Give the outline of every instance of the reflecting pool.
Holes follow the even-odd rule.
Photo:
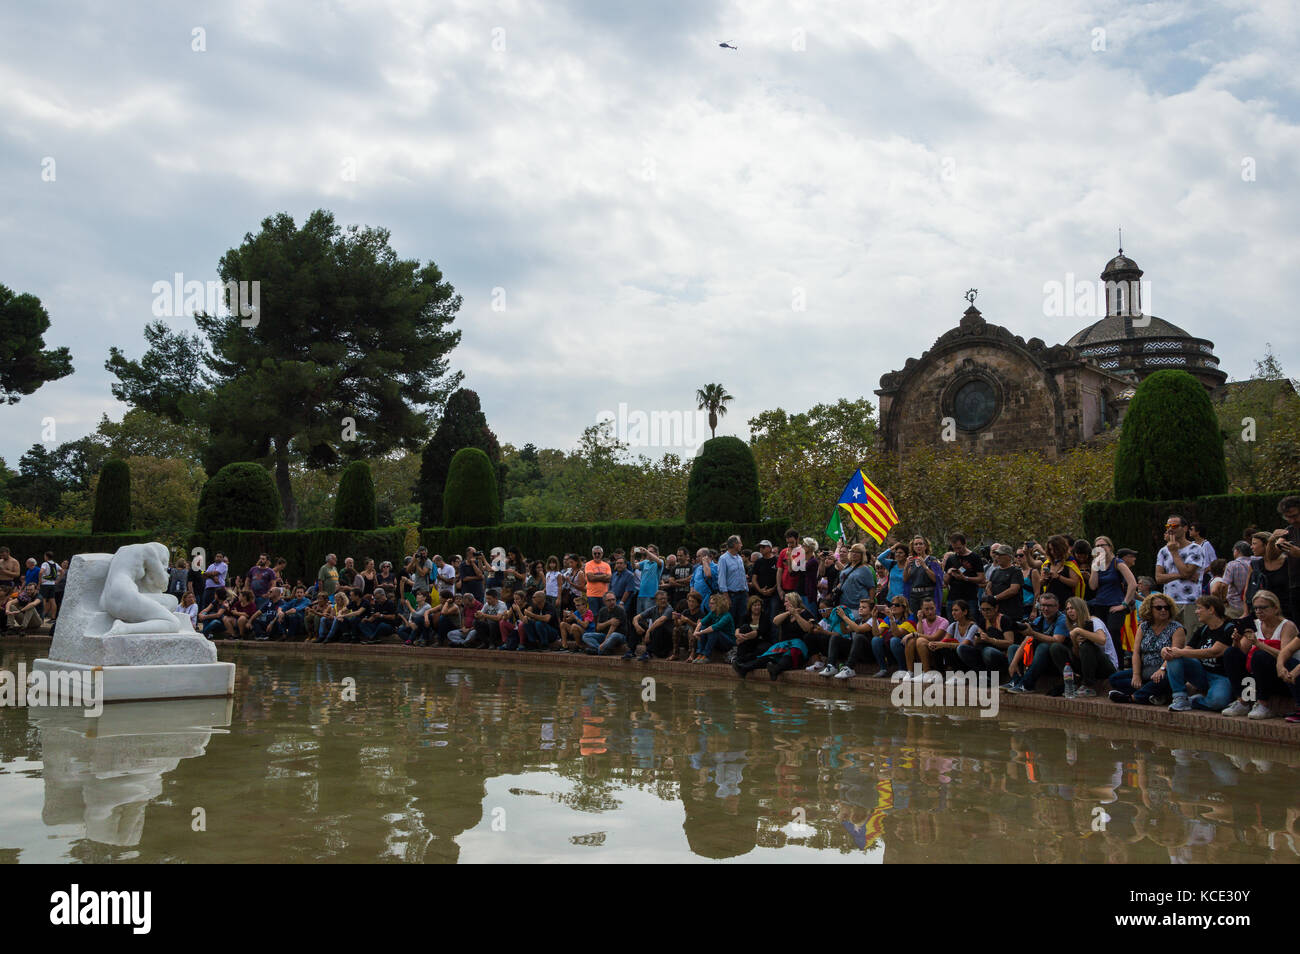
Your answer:
[[[756,679],[743,685],[673,676],[645,686],[632,668],[624,675],[515,664],[511,669],[438,660],[432,653],[412,662],[240,652],[235,699],[113,704],[91,720],[77,710],[0,708],[0,861],[367,862],[673,862],[713,860],[760,862],[1300,862],[1300,759],[1292,749],[1186,736],[1162,739],[1155,730],[1048,720],[1004,711],[998,719],[900,712],[880,699],[827,692],[821,697]],[[35,647],[0,646],[0,667],[11,671],[41,655]]]

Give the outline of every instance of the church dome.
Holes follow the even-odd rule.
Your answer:
[[[1145,316],[1146,324],[1141,324],[1129,317],[1117,315],[1108,315],[1078,332],[1068,340],[1067,344],[1075,348],[1095,344],[1103,344],[1121,340],[1129,337],[1142,338],[1192,338],[1189,333],[1168,321],[1155,316]],[[1128,328],[1126,323],[1131,323],[1132,327]]]

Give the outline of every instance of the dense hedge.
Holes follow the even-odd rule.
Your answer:
[[[0,547],[8,547],[15,558],[24,563],[27,557],[35,557],[39,562],[46,551],[52,551],[59,562],[80,553],[111,553],[125,545],[152,541],[152,534],[147,531],[96,534],[49,530],[10,530],[0,527]]]
[[[287,574],[290,580],[313,581],[328,552],[336,553],[341,568],[346,557],[354,557],[357,571],[363,570],[366,558],[374,558],[377,564],[390,559],[399,574],[404,553],[405,527],[390,527],[367,531],[326,528],[275,531],[231,530],[192,534],[188,543],[192,554],[195,547],[203,547],[208,562],[218,550],[228,557],[232,573],[243,576],[263,552],[275,559],[283,556],[287,561]]]
[[[364,461],[354,461],[344,471],[340,480],[335,500],[334,527],[355,530],[374,530],[376,526],[376,500],[373,480],[369,464]]]
[[[250,529],[273,530],[279,527],[281,507],[274,481],[265,467],[253,462],[235,462],[223,467],[203,485],[198,503],[196,530],[201,534],[230,529]]]
[[[1118,500],[1140,499],[1161,500],[1222,494],[1228,489],[1223,434],[1206,388],[1194,377],[1179,369],[1163,369],[1142,380],[1125,413],[1114,469],[1114,498]]]
[[[759,518],[760,502],[757,468],[753,454],[748,444],[736,437],[725,436],[706,440],[692,465],[688,486],[685,513],[687,522],[719,521],[752,522]]]
[[[115,458],[107,461],[101,469],[96,489],[91,532],[97,534],[130,532],[132,528],[130,474],[130,468],[124,460]]]
[[[1182,500],[1162,500],[1091,501],[1085,504],[1083,510],[1084,532],[1090,541],[1100,534],[1108,535],[1118,548],[1128,547],[1138,551],[1137,570],[1139,575],[1152,575],[1158,550],[1164,545],[1163,534],[1168,515],[1180,514],[1190,521],[1203,522],[1206,534],[1219,557],[1231,559],[1231,546],[1242,538],[1242,531],[1248,527],[1270,531],[1285,525],[1277,511],[1278,502],[1288,494],[1283,493],[1214,495]]]
[[[485,452],[476,447],[465,447],[455,453],[451,460],[446,479],[442,512],[448,523],[478,526],[494,526],[500,522],[501,506],[494,466]]]
[[[520,523],[483,527],[426,528],[420,534],[421,543],[433,554],[463,553],[469,545],[485,551],[494,546],[518,547],[528,560],[573,552],[589,558],[591,546],[601,545],[608,554],[618,546],[631,553],[632,547],[653,544],[665,555],[685,545],[692,553],[701,546],[717,548],[733,533],[739,534],[745,546],[752,547],[761,539],[768,539],[779,546],[784,544],[783,534],[789,525],[784,521],[770,521],[758,523],[705,523],[689,524],[683,521],[617,521],[591,524],[554,524]]]

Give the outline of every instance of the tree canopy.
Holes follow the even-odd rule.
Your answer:
[[[0,403],[16,404],[22,396],[32,394],[47,382],[67,376],[73,372],[69,348],[44,349],[44,335],[51,325],[49,314],[35,295],[17,293],[0,283]]]
[[[396,448],[416,449],[428,433],[430,417],[460,380],[447,361],[461,334],[449,328],[462,302],[435,264],[399,258],[389,244],[390,233],[383,228],[339,227],[330,212],[317,210],[299,228],[287,213],[271,216],[220,259],[218,271],[222,284],[258,282],[256,313],[240,315],[237,301],[227,301],[227,314],[196,313],[197,336],[173,331],[158,321],[146,327],[147,352],[139,361],[130,360],[113,347],[106,367],[118,377],[114,395],[140,409],[206,428],[210,437],[202,456],[209,474],[231,461],[254,460],[273,467],[285,526],[298,525],[290,464],[298,460],[325,467],[384,454]]]

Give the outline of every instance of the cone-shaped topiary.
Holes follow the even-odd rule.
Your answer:
[[[373,481],[369,465],[363,461],[354,461],[343,472],[336,495],[333,526],[337,528],[359,530],[372,530],[376,528],[376,501]]]
[[[446,481],[443,503],[443,518],[446,526],[493,526],[500,522],[500,507],[495,468],[486,454],[478,448],[468,447],[460,450],[452,457]]]
[[[1139,386],[1126,411],[1115,461],[1114,494],[1116,499],[1178,500],[1225,493],[1227,485],[1223,435],[1206,388],[1185,370],[1165,369],[1148,376]]]
[[[92,519],[92,533],[112,533],[131,531],[132,525],[130,486],[130,471],[126,461],[119,459],[111,459],[103,465],[99,476]]]
[[[711,439],[705,442],[693,463],[688,484],[685,517],[687,524],[706,521],[757,522],[760,511],[760,497],[756,464],[750,446],[740,439],[730,435]]]
[[[461,448],[478,447],[485,452],[498,475],[499,493],[504,490],[504,470],[500,463],[500,447],[496,437],[488,426],[477,393],[462,387],[449,396],[440,422],[422,455],[421,470],[414,492],[414,499],[421,507],[420,524],[425,527],[455,525],[441,512],[451,459]]]
[[[202,533],[233,529],[274,530],[280,526],[280,500],[273,480],[266,468],[254,462],[235,462],[223,467],[205,483],[200,493],[195,530]]]

